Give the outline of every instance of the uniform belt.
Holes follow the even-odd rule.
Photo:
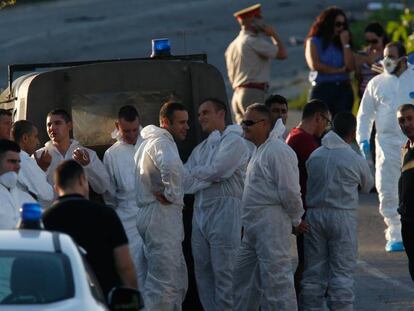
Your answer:
[[[267,90],[269,85],[267,84],[269,83],[262,83],[248,82],[250,83],[245,83],[238,86],[237,88],[250,88],[254,89]]]

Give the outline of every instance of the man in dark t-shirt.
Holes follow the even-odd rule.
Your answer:
[[[414,104],[405,104],[400,107],[397,113],[398,121],[402,131],[409,139],[402,152],[402,163],[401,174],[398,187],[399,191],[399,206],[398,211],[401,216],[401,230],[403,243],[409,262],[409,271],[412,279],[414,282]]]
[[[86,199],[89,192],[88,183],[82,168],[77,162],[71,160],[60,163],[55,172],[55,184],[59,197],[50,208],[43,213],[43,222],[46,229],[65,233],[71,236],[87,253],[86,257],[96,276],[106,297],[113,286],[124,285],[130,287],[137,288],[137,284],[135,270],[129,253],[128,242],[124,229],[117,215],[111,208]]]
[[[321,100],[312,100],[305,105],[302,115],[302,119],[298,126],[292,129],[288,135],[286,142],[295,152],[298,158],[299,176],[303,206],[306,213],[306,185],[307,179],[306,162],[313,151],[320,146],[320,139],[330,122],[330,115],[328,107]],[[298,265],[295,274],[295,286],[297,297],[300,291],[300,284],[304,267],[304,243],[303,234],[297,236]]]

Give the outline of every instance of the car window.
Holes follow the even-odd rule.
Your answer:
[[[108,303],[107,302],[103,294],[98,281],[94,273],[87,260],[85,255],[81,253],[81,255],[84,265],[88,280],[88,284],[92,295],[96,300],[104,304]]]
[[[72,272],[69,260],[65,254],[46,252],[18,251],[0,251],[0,305],[19,304],[42,304],[60,301],[74,297],[74,286]]]

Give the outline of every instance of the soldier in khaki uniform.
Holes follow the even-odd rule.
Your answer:
[[[287,58],[287,52],[281,40],[273,27],[264,23],[261,16],[261,5],[257,4],[237,12],[234,15],[241,26],[241,30],[239,34],[231,43],[225,52],[225,56],[229,79],[232,85],[234,92],[232,100],[232,106],[235,122],[240,123],[246,107],[255,102],[264,103],[270,77],[271,60],[275,58],[283,60]],[[271,42],[267,40],[266,36],[271,38]]]

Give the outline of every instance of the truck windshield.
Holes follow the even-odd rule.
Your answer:
[[[31,304],[44,304],[68,299],[74,296],[74,286],[71,267],[69,260],[66,255],[58,253],[46,252],[20,251],[0,251],[0,305]]]

